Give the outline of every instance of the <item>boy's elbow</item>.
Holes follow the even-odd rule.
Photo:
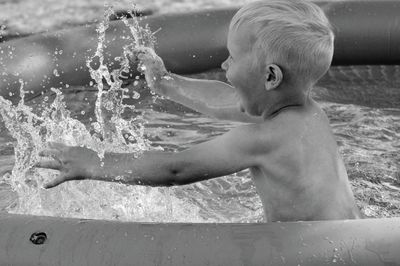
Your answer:
[[[157,167],[154,173],[153,180],[156,186],[178,186],[185,185],[200,181],[208,178],[204,177],[204,178],[199,177],[199,172],[203,172],[198,170],[197,165],[187,158],[187,154],[179,152],[170,155],[166,160]],[[158,176],[158,178],[155,177]]]
[[[157,173],[153,173],[148,176],[150,177],[144,178],[139,178],[138,182],[136,183],[143,185],[155,187],[167,187],[184,185],[188,183],[188,181],[187,183],[183,177],[182,179],[182,172],[180,169],[174,168],[166,168],[162,169],[158,169]]]
[[[180,186],[190,184],[198,181],[197,178],[193,177],[188,170],[187,167],[175,167],[170,169],[169,169],[168,173],[169,172],[166,184],[166,186]]]
[[[182,170],[182,169],[173,168],[169,170],[169,177],[167,180],[167,186],[180,186],[185,185],[190,183],[192,182],[188,182],[187,178],[185,178],[184,173]]]

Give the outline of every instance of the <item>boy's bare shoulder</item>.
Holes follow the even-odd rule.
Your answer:
[[[313,131],[319,131],[312,133],[319,134],[324,134],[324,132],[330,130],[329,120],[325,113],[319,106],[317,103],[314,102],[304,107],[291,107],[283,110],[272,117],[264,120],[262,122],[242,125],[230,131],[226,137],[230,139],[230,142],[246,142],[248,146],[258,147],[262,146],[272,148],[284,144],[285,140],[291,139],[301,133]]]
[[[308,105],[301,107],[291,107],[283,110],[274,116],[258,124],[259,128],[259,134],[267,134],[271,138],[275,140],[279,139],[293,136],[295,132],[302,131],[313,128],[313,125],[317,127],[321,126],[325,127],[329,130],[329,120],[327,116],[317,103],[313,102]]]

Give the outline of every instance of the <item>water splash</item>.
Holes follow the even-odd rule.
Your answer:
[[[115,58],[120,64],[120,68],[110,71],[104,61],[104,45],[106,38],[106,31],[109,26],[109,18],[113,13],[112,7],[108,7],[105,12],[104,19],[97,28],[98,38],[98,45],[94,56],[89,59],[86,64],[90,72],[91,77],[95,81],[97,89],[97,99],[95,105],[95,114],[96,122],[92,122],[92,127],[95,133],[101,141],[93,148],[102,158],[105,150],[111,150],[117,152],[125,152],[138,153],[149,148],[149,144],[143,136],[144,132],[144,121],[142,117],[134,117],[127,120],[123,118],[123,113],[127,111],[136,109],[134,105],[128,105],[123,103],[124,99],[129,98],[127,88],[122,88],[124,74],[130,72],[130,58],[134,57],[133,50],[137,47],[144,46],[153,48],[154,39],[151,31],[147,28],[142,28],[139,24],[138,20],[132,15],[133,18],[131,23],[125,18],[123,18],[124,23],[130,31],[130,44],[123,47],[122,56]],[[139,98],[140,94],[133,91],[133,98]],[[108,88],[106,91],[104,87],[104,80]]]
[[[154,39],[150,29],[140,27],[138,19],[121,19],[130,32],[130,44],[122,48],[121,55],[115,59],[120,65],[119,69],[110,70],[104,61],[106,33],[109,26],[109,18],[113,13],[112,7],[108,7],[105,12],[104,19],[97,27],[98,44],[95,54],[86,62],[94,83],[90,84],[98,89],[93,122],[87,126],[78,120],[74,119],[66,106],[62,92],[57,88],[50,88],[55,94],[55,100],[50,104],[45,100],[39,113],[24,103],[24,81],[20,80],[20,91],[21,99],[17,107],[0,97],[0,113],[9,132],[16,141],[14,145],[15,157],[15,165],[10,176],[2,178],[18,193],[19,201],[17,207],[9,207],[9,212],[16,213],[70,217],[148,221],[175,221],[183,215],[197,221],[196,209],[191,207],[192,215],[188,213],[188,208],[177,207],[173,216],[171,206],[182,206],[182,202],[177,197],[171,197],[171,189],[162,188],[150,188],[92,181],[76,182],[69,182],[50,190],[41,189],[44,183],[58,174],[53,170],[39,169],[32,167],[38,161],[38,152],[46,146],[49,141],[58,142],[68,145],[83,146],[94,150],[102,157],[105,151],[133,153],[138,156],[145,150],[151,149],[151,144],[144,135],[144,126],[146,122],[140,112],[135,112],[135,106],[123,103],[128,97],[139,98],[141,94],[122,87],[125,74],[130,72],[130,59],[133,55],[133,48],[141,46],[153,48]]]

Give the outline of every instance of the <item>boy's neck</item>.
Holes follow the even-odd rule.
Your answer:
[[[283,111],[289,108],[300,108],[305,106],[309,103],[310,99],[310,89],[303,89],[296,87],[298,88],[286,88],[277,93],[273,96],[275,99],[272,104],[267,107],[262,114],[262,117],[266,120],[276,116]],[[291,93],[286,93],[289,91]]]

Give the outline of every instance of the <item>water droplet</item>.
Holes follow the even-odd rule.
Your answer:
[[[173,80],[173,78],[172,77],[168,75],[164,75],[163,77],[162,75],[162,79],[167,80]]]
[[[54,69],[53,72],[54,76],[59,77],[60,76],[57,69]]]
[[[133,99],[139,99],[140,98],[140,94],[138,92],[134,92],[132,96]]]
[[[124,178],[121,176],[116,176],[114,179],[117,181],[122,181]]]

